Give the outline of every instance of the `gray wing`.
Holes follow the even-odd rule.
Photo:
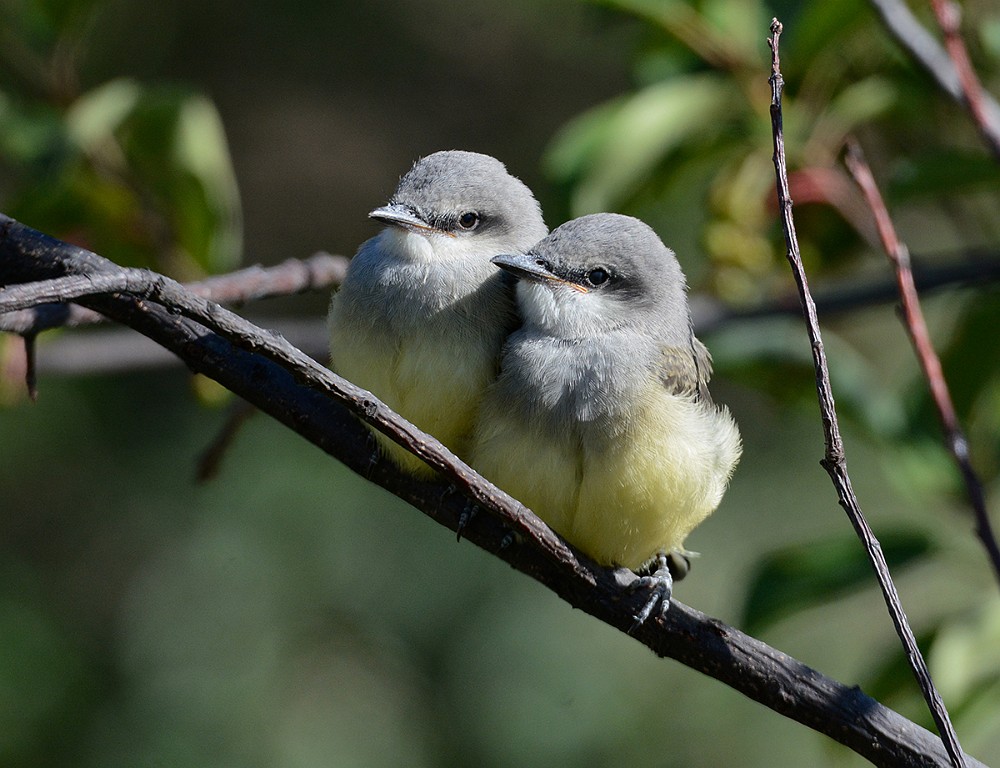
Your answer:
[[[659,365],[660,378],[666,388],[674,394],[693,395],[699,400],[709,405],[713,402],[708,389],[708,384],[712,371],[711,357],[706,347],[692,335],[690,347],[662,347]]]

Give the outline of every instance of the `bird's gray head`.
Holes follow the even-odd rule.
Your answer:
[[[415,260],[433,260],[493,254],[526,250],[548,233],[538,203],[531,192],[521,181],[509,174],[501,162],[490,156],[467,151],[440,151],[418,160],[409,172],[403,176],[388,205],[372,211],[368,216],[389,225],[397,237],[399,249]]]
[[[563,224],[524,254],[494,256],[493,262],[519,278],[517,293],[519,308],[526,325],[537,327],[552,336],[569,339],[589,338],[624,328],[633,328],[653,335],[659,340],[680,346],[689,343],[691,331],[685,279],[676,258],[649,226],[637,219],[625,215],[602,213],[585,216]]]

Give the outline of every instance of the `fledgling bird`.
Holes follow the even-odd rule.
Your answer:
[[[502,342],[517,324],[510,281],[489,262],[494,255],[526,250],[547,234],[540,207],[529,189],[492,156],[462,151],[441,151],[420,159],[402,179],[388,204],[372,211],[368,216],[387,225],[382,231],[361,245],[350,265],[344,282],[332,299],[329,314],[331,369],[372,393],[419,428],[433,435],[459,456],[464,456],[482,393],[496,375]],[[434,470],[377,432],[382,449],[401,467],[428,477]]]
[[[488,389],[477,421],[470,462],[479,472],[532,509],[557,532],[600,563],[637,569],[658,565],[654,578],[665,608],[672,586],[665,556],[681,549],[688,533],[718,507],[741,453],[740,433],[727,409],[713,405],[707,386],[712,369],[708,351],[693,334],[684,277],[677,259],[649,226],[629,216],[597,213],[565,223],[524,254],[495,256],[494,263],[519,278],[515,294],[523,324],[505,343],[498,379]]]

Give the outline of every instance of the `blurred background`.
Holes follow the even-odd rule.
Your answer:
[[[776,216],[769,121],[767,28],[773,14],[784,22],[785,128],[799,236],[816,295],[848,301],[821,315],[855,489],[895,568],[899,590],[967,752],[1000,762],[1000,605],[996,580],[975,537],[967,504],[893,303],[850,298],[891,278],[866,209],[838,161],[843,139],[855,134],[867,153],[921,274],[944,275],[924,305],[993,510],[1000,462],[1000,296],[1000,170],[967,118],[899,48],[864,1],[564,0],[267,3],[260,0],[0,0],[0,211],[125,264],[149,266],[184,280],[326,250],[347,255],[377,230],[365,214],[384,201],[416,157],[457,147],[494,154],[536,191],[551,227],[583,212],[614,210],[643,217],[676,250],[689,278],[702,336],[716,358],[715,398],[731,407],[744,435],[745,455],[722,506],[687,542],[702,554],[675,595],[930,726],[864,558],[819,461],[824,453],[808,346],[800,320],[782,310],[793,291]],[[227,419],[233,400],[178,365],[108,372],[95,342],[82,371],[42,365],[39,402],[30,403],[17,376],[20,339],[0,342],[0,760],[3,766],[687,766],[864,765],[857,755],[604,626],[358,477],[263,415],[248,421],[212,482],[195,483],[195,464]],[[1000,9],[984,1],[965,3],[964,36],[986,89],[1000,94]],[[327,295],[313,294],[252,305],[240,311],[270,326],[306,321],[319,359]],[[91,330],[45,333],[40,352],[97,338]]]

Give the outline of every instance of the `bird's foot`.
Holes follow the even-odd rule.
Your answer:
[[[364,474],[365,478],[370,480],[381,457],[381,452],[378,441],[371,429],[367,430],[366,447],[368,454],[368,462]]]
[[[463,534],[467,527],[479,512],[479,507],[470,501],[463,508],[459,515],[456,530],[456,540],[461,541]],[[507,529],[499,544],[499,551],[506,549],[515,543],[516,539],[516,535],[513,530]]]
[[[660,616],[668,612],[674,579],[670,561],[672,553],[659,552],[649,566],[651,572],[636,579],[631,586],[631,590],[649,589],[649,595],[641,610],[634,617],[634,622],[629,631],[633,631],[642,625],[653,613],[659,607]],[[678,580],[684,576],[680,575]]]
[[[459,515],[456,528],[456,541],[461,541],[462,535],[466,528],[478,512],[478,507],[470,501],[465,504]]]

